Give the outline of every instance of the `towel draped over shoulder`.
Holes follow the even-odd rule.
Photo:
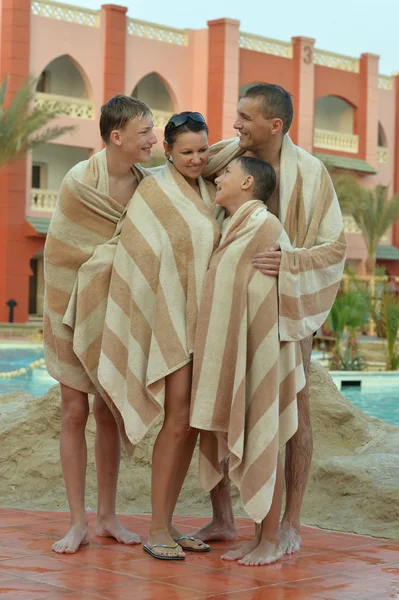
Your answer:
[[[289,238],[281,244],[282,256],[279,277],[279,299],[280,315],[279,319],[280,339],[288,341],[304,339],[314,333],[325,321],[338,291],[343,272],[346,255],[346,243],[342,215],[331,179],[324,165],[315,157],[293,144],[289,136],[285,134],[282,147],[280,162],[279,217]],[[233,159],[242,154],[239,144],[239,140],[237,138],[215,144],[211,149],[211,156],[203,176],[210,177],[219,172]],[[265,246],[261,252],[269,251]]]

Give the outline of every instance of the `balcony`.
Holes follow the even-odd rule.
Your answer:
[[[382,146],[378,146],[377,151],[377,162],[380,164],[386,164],[388,161],[388,148]]]
[[[30,206],[32,211],[52,212],[54,210],[56,203],[58,194],[58,190],[39,189],[31,188],[31,202]]]
[[[314,146],[321,149],[326,149],[354,154],[358,154],[358,136],[353,134],[343,133],[321,129],[315,129],[314,136]]]
[[[95,107],[93,103],[86,99],[61,95],[50,94],[41,92],[36,92],[34,103],[35,108],[53,110],[56,106],[60,107],[62,114],[72,118],[93,120],[95,117]]]
[[[361,233],[361,232],[356,223],[353,217],[349,215],[343,215],[344,227],[345,234],[346,233],[353,233],[357,234]]]

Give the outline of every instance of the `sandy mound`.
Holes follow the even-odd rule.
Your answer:
[[[314,460],[303,512],[304,523],[332,529],[382,536],[394,539],[399,539],[399,428],[368,418],[339,393],[326,371],[317,364],[313,364],[311,378],[311,397],[315,442]],[[40,399],[26,394],[11,394],[0,396],[0,501],[2,506],[43,508],[53,510],[67,509],[65,493],[59,459],[58,443],[60,427],[59,390],[57,385]],[[123,512],[149,512],[151,447],[159,427],[155,427],[138,447],[132,461],[123,456],[118,491],[118,511]],[[209,497],[200,488],[197,478],[197,457],[195,457],[177,509],[180,514],[210,514]],[[93,450],[94,422],[90,416],[87,435],[89,452],[86,505],[96,509],[96,487]],[[235,491],[236,515],[243,514]]]

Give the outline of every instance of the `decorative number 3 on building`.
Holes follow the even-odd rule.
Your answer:
[[[303,62],[307,65],[312,63],[313,61],[313,50],[311,46],[304,46],[303,49]]]

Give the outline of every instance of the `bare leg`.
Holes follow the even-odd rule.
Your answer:
[[[191,381],[192,365],[188,364],[167,377],[166,382],[165,415],[163,426],[157,437],[154,447],[152,459],[152,518],[148,541],[150,545],[165,544],[173,548],[162,548],[156,545],[153,550],[156,554],[174,557],[184,556],[180,546],[174,548],[175,542],[170,533],[171,508],[181,490],[172,487],[181,480],[176,475],[181,458],[189,443],[190,438],[197,433],[190,430],[189,421],[189,412],[191,389]],[[185,461],[188,469],[189,461]]]
[[[269,512],[261,524],[261,534],[258,546],[244,557],[237,562],[240,564],[250,566],[264,565],[273,563],[283,556],[283,553],[279,546],[279,522],[282,503],[283,489],[283,466],[279,455],[278,454],[276,472],[276,480],[272,503]]]
[[[222,481],[210,492],[213,514],[212,521],[208,524],[193,534],[195,537],[204,541],[219,540],[234,540],[237,535],[237,530],[234,521],[233,509],[231,499],[231,483],[228,474],[228,458],[223,462],[223,469],[224,475]]]
[[[96,394],[93,405],[93,411],[96,422],[95,455],[96,459],[98,492],[98,502],[96,528],[96,535],[106,537],[112,537],[121,543],[130,544],[140,543],[139,536],[127,530],[116,517],[116,496],[121,450],[120,437],[117,425],[111,412],[105,402],[100,396]]]
[[[85,481],[87,461],[87,449],[85,435],[85,429],[89,412],[87,394],[73,389],[61,383],[61,431],[60,446],[61,462],[71,516],[71,526],[65,537],[53,545],[53,550],[58,553],[75,553],[81,544],[88,543],[88,519],[86,514],[84,501],[85,495]]]
[[[309,393],[309,371],[313,338],[301,341],[301,347],[306,378],[306,386],[298,395],[298,429],[296,433],[288,442],[286,448],[285,476],[286,484],[286,506],[280,529],[280,546],[283,553],[291,554],[299,551],[301,542],[300,533],[300,515],[311,464],[313,448],[313,440],[310,416]]]

